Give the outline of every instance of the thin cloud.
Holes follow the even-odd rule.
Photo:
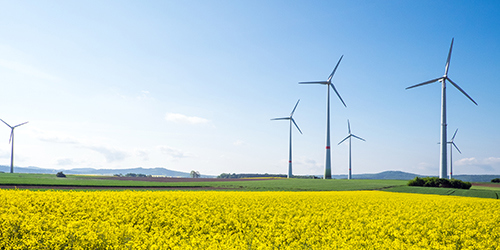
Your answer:
[[[463,168],[465,170],[472,170],[475,168],[479,168],[484,171],[489,172],[496,172],[499,168],[500,170],[500,157],[490,157],[482,159],[478,159],[474,157],[470,157],[472,158],[465,158],[458,160],[454,162],[455,166],[459,166]]]
[[[59,80],[59,78],[44,72],[43,71],[31,66],[17,62],[12,61],[0,60],[0,67],[3,67],[20,73],[51,81],[55,81]]]
[[[163,146],[158,146],[158,148],[162,153],[167,155],[173,158],[177,158],[178,159],[182,158],[186,158],[190,157],[190,155],[186,153],[176,149],[166,146],[165,146],[161,145]]]
[[[53,135],[42,135],[37,138],[40,140],[46,142],[58,143],[69,144],[80,144],[80,143],[76,138],[68,137]]]
[[[238,140],[234,142],[233,145],[236,146],[241,146],[245,144],[245,142],[241,140]]]
[[[57,165],[62,166],[66,166],[73,165],[75,163],[72,159],[68,158],[63,158],[65,159],[58,159],[57,161]]]
[[[192,116],[187,116],[182,114],[174,113],[167,113],[165,117],[165,120],[171,122],[181,123],[188,124],[205,124],[209,123],[209,120],[208,119]]]
[[[10,152],[2,150],[0,150],[0,158],[9,158],[10,156]]]
[[[319,163],[315,160],[311,158],[303,157],[299,157],[298,159],[294,160],[294,163],[292,163],[296,166],[301,166],[299,167],[303,170],[307,170],[308,172],[319,173],[323,170],[323,165]],[[285,166],[285,163],[288,163],[288,158],[285,162],[285,160],[283,160],[283,166]]]
[[[135,151],[135,155],[138,157],[142,158],[143,161],[149,161],[149,155],[147,151],[146,150],[136,149]]]
[[[72,136],[59,134],[48,131],[42,131],[36,130],[37,138],[41,141],[54,143],[67,144],[75,146],[77,148],[82,148],[89,149],[98,153],[102,154],[108,163],[114,162],[121,161],[128,157],[129,153],[125,151],[113,148],[107,146],[103,146],[98,143],[90,141],[87,139],[81,138],[77,138]],[[56,163],[59,165],[71,165],[75,162],[69,162],[68,159],[61,159]],[[147,156],[141,155],[145,158]]]
[[[128,157],[128,153],[124,151],[106,147],[102,146],[84,146],[84,148],[87,148],[99,153],[103,155],[108,163],[119,161],[121,161]]]
[[[138,100],[154,100],[154,98],[150,96],[150,92],[146,90],[142,90],[140,95],[138,96],[137,97]]]

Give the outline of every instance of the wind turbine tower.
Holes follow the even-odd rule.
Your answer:
[[[322,84],[327,86],[327,120],[326,143],[326,158],[324,175],[324,179],[331,179],[331,160],[330,137],[330,86],[335,92],[344,106],[346,107],[346,105],[342,99],[340,95],[331,81],[343,57],[343,55],[342,55],[334,69],[326,81],[303,82],[299,82],[299,84]]]
[[[13,173],[13,169],[14,155],[14,130],[15,128],[25,124],[29,122],[25,122],[14,126],[11,126],[7,123],[1,119],[0,120],[1,121],[7,125],[7,126],[11,128],[11,132],[10,136],[9,143],[11,143],[11,160],[10,173]]]
[[[461,154],[461,152],[454,142],[455,137],[458,131],[458,129],[457,128],[451,140],[447,143],[450,144],[450,172],[449,179],[452,179],[453,173],[453,161],[452,157],[453,147],[452,147],[453,145],[460,154]]]
[[[301,130],[300,129],[293,118],[293,115],[298,104],[300,100],[301,99],[299,99],[294,107],[292,111],[288,117],[276,118],[270,119],[273,120],[289,120],[290,127],[289,132],[289,162],[287,178],[291,178],[293,176],[292,173],[292,122],[301,134],[302,134]]]
[[[452,39],[446,63],[445,68],[445,74],[441,77],[437,78],[418,84],[405,88],[409,89],[425,85],[439,81],[442,84],[441,89],[441,121],[440,156],[440,165],[439,178],[446,178],[447,174],[447,146],[446,148],[447,140],[447,133],[446,110],[446,81],[448,81],[461,92],[467,97],[475,104],[477,104],[470,96],[448,77],[448,73],[450,62],[453,44],[454,39]]]
[[[348,136],[338,143],[338,145],[339,145],[348,139],[348,148],[349,146],[348,153],[349,161],[348,178],[349,180],[352,178],[351,171],[352,166],[351,151],[351,138],[353,137],[360,140],[365,141],[364,139],[353,134],[351,132],[349,120],[348,121]]]

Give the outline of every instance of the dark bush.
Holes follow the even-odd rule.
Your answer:
[[[416,177],[414,179],[409,181],[408,185],[411,186],[423,186],[425,182],[423,179],[424,178]]]
[[[500,183],[500,178],[494,178],[496,179],[492,179],[491,182],[496,183]]]
[[[442,178],[438,178],[437,181],[439,187],[448,188],[452,188],[452,184],[451,186],[450,181],[449,179]]]
[[[424,180],[425,182],[423,186],[426,187],[439,187],[438,178],[436,177],[428,177],[424,178]]]
[[[65,178],[66,176],[62,171],[60,173],[59,171],[56,175],[56,177],[61,177]]]
[[[431,177],[426,177],[422,178],[418,177],[415,177],[415,179],[409,181],[408,186],[413,186],[434,187],[453,188],[464,189],[468,189],[472,186],[470,182],[464,182],[460,180],[455,179],[451,179],[451,180],[445,178]]]

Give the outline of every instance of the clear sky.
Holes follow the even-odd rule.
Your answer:
[[[477,102],[478,107],[448,83],[448,137],[459,128],[455,141],[462,153],[453,152],[454,174],[500,174],[500,75],[500,1],[111,1],[0,1],[0,118],[13,125],[30,122],[15,129],[15,165],[58,169],[160,167],[186,172],[196,170],[203,174],[217,175],[221,173],[287,173],[289,123],[269,119],[289,115],[297,100],[301,100],[293,116],[304,134],[293,131],[293,174],[323,174],[325,158],[326,106],[326,87],[321,85],[298,85],[299,81],[325,81],[340,57],[345,55],[332,81],[348,107],[343,106],[336,96],[331,97],[332,174],[347,174],[347,144],[335,145],[347,135],[347,118],[351,123],[352,132],[367,142],[353,140],[353,174],[398,170],[427,175],[439,175],[440,84],[436,83],[409,90],[405,87],[442,76],[451,39],[455,38],[449,76]],[[10,165],[9,127],[0,123],[0,165]]]

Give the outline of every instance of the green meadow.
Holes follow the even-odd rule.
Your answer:
[[[160,187],[173,188],[214,188],[225,190],[256,191],[343,191],[366,190],[377,190],[391,192],[398,192],[443,195],[462,196],[498,199],[500,196],[500,183],[492,187],[478,186],[474,186],[469,190],[442,188],[419,187],[407,186],[408,180],[388,180],[354,179],[350,180],[342,179],[333,179],[329,180],[317,179],[272,179],[237,181],[221,181],[171,182],[121,180],[107,176],[99,176],[69,175],[65,178],[59,178],[52,174],[20,174],[0,173],[0,185],[7,186],[37,186],[38,190],[51,189],[47,186],[70,186],[85,187],[86,190],[94,190],[98,187],[136,189],[141,189],[148,188],[155,189]]]

